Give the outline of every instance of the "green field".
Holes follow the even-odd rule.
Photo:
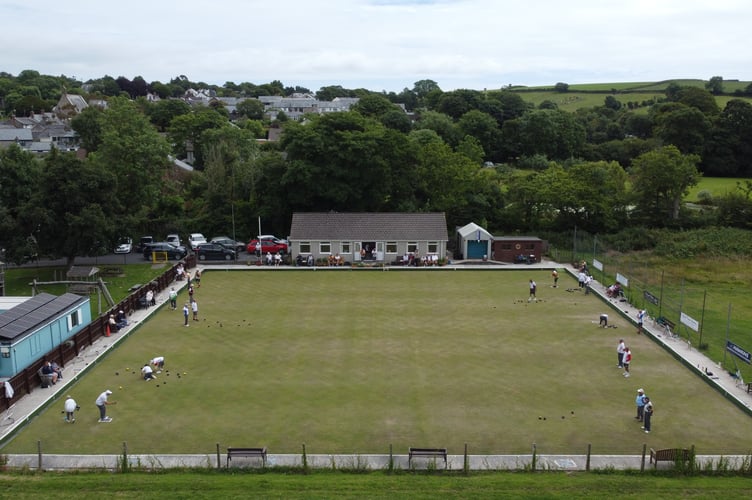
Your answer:
[[[67,268],[61,267],[17,267],[7,270],[5,283],[7,296],[28,296],[32,294],[31,281],[46,282],[65,280]],[[144,263],[109,267],[119,267],[123,270],[123,274],[116,276],[104,276],[103,278],[111,295],[116,303],[127,297],[133,285],[148,283],[164,271],[165,266],[161,264],[155,265]],[[96,317],[110,308],[105,299],[98,294],[92,294],[90,298],[92,317]],[[38,286],[38,291],[58,295],[65,293],[67,289],[65,284],[59,285],[42,285]]]
[[[737,183],[743,183],[744,181],[750,179],[734,178],[701,177],[698,184],[690,189],[689,193],[684,199],[689,202],[695,202],[699,201],[698,195],[701,191],[705,191],[709,192],[713,199],[736,191]]]
[[[3,449],[2,453],[36,453],[38,440],[46,453],[119,453],[126,441],[131,453],[211,453],[215,446],[268,446],[272,453],[298,453],[303,442],[310,453],[386,453],[390,444],[398,451],[413,446],[446,446],[451,453],[461,453],[465,442],[473,454],[527,454],[535,441],[540,453],[583,453],[589,442],[595,454],[638,454],[644,442],[655,448],[696,445],[700,454],[748,453],[752,419],[730,403],[612,311],[613,330],[597,328],[597,315],[607,309],[600,299],[567,290],[575,281],[563,276],[560,288],[551,289],[549,271],[454,271],[392,272],[343,270],[330,272],[206,272],[197,296],[202,320],[185,329],[180,312],[164,308],[68,390],[82,407],[75,426],[62,423],[62,401],[55,402]],[[657,406],[653,434],[645,435],[633,419],[636,387],[645,387]],[[625,379],[616,365],[615,346],[622,335],[635,353],[632,378]],[[168,372],[146,383],[133,373],[156,354],[166,355]],[[113,424],[98,424],[94,398],[107,387],[114,391]],[[527,303],[527,281],[533,277],[539,284],[539,303]]]
[[[553,101],[561,110],[572,112],[582,108],[589,108],[604,105],[605,98],[610,94],[625,106],[630,102],[643,103],[665,98],[667,86],[672,82],[682,86],[688,86],[705,88],[706,81],[698,79],[681,79],[656,82],[625,82],[582,84],[570,84],[567,92],[556,92],[553,85],[537,87],[513,87],[511,91],[518,92],[523,100],[531,103],[536,107],[545,101]],[[751,82],[733,80],[723,81],[723,91],[730,94],[738,90],[745,90]],[[723,109],[731,99],[740,99],[752,103],[752,98],[729,95],[720,95],[715,98],[719,108]],[[635,109],[637,113],[647,112],[648,107],[642,107]]]

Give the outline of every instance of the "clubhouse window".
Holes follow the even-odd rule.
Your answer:
[[[306,241],[307,242],[301,242],[300,245],[300,253],[311,253],[311,243]]]
[[[331,243],[327,241],[328,242],[320,242],[319,247],[319,253],[322,254],[330,254],[331,252]]]
[[[390,241],[386,243],[386,253],[389,254],[396,254],[397,252],[397,243],[393,241]]]

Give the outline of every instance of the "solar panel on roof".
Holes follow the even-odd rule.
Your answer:
[[[41,293],[0,315],[0,338],[7,340],[12,340],[20,336],[30,333],[42,325],[60,317],[66,311],[79,302],[83,302],[88,299],[67,293],[60,296],[56,296],[45,293]]]

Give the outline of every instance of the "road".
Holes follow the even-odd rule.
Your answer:
[[[143,258],[143,254],[139,252],[132,252],[129,254],[115,254],[113,253],[99,256],[85,257],[76,257],[73,265],[82,266],[117,265],[136,264],[149,262]],[[8,263],[6,263],[7,268],[22,267],[22,268],[45,267],[65,267],[68,261],[64,258],[59,259],[41,259],[38,261],[29,262],[19,266]],[[237,255],[237,260],[244,262],[250,260],[255,262],[256,256],[242,252]],[[201,264],[227,263],[223,260],[205,261]]]

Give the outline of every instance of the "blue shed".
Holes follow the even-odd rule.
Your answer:
[[[0,377],[13,377],[50,351],[66,341],[91,322],[90,298],[69,293],[57,296],[46,293],[40,293],[5,311],[0,313]]]

